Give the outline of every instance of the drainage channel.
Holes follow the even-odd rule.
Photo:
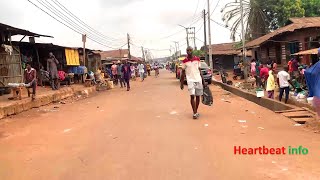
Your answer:
[[[273,111],[293,120],[297,123],[302,124],[304,124],[311,121],[315,119],[315,113],[306,108],[299,108],[295,106],[282,103],[278,101],[272,100],[274,99],[264,98],[265,97],[260,98],[256,97],[256,94],[250,93],[229,85],[223,83],[218,81],[213,81],[213,84],[222,87],[223,89],[243,98],[248,100],[268,109]]]

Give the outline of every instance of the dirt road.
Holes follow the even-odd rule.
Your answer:
[[[301,126],[297,126],[290,120],[252,103],[228,93],[217,87],[211,86],[214,96],[214,106],[208,107],[201,105],[200,110],[201,116],[199,120],[193,120],[187,90],[181,91],[174,75],[162,70],[159,78],[149,77],[143,82],[133,82],[131,92],[118,88],[100,93],[92,97],[71,103],[52,105],[1,120],[0,125],[0,180],[69,180],[73,179],[78,180],[186,180],[241,179],[245,180],[254,179],[320,179],[320,148],[319,135]],[[308,148],[308,155],[234,155],[234,146],[241,146],[245,148],[254,148],[262,146],[270,147],[301,147]]]

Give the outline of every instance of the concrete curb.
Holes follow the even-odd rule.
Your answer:
[[[24,111],[25,111],[29,110],[33,108],[37,108],[50,104],[50,103],[59,101],[75,95],[83,95],[88,96],[93,93],[96,92],[96,87],[89,87],[81,89],[77,89],[72,87],[68,88],[62,89],[53,94],[45,95],[36,98],[35,101],[26,100],[22,101],[17,101],[17,103],[13,104],[0,108],[0,119],[4,118],[8,116],[18,114]]]
[[[211,82],[215,85],[217,85],[230,92],[236,95],[246,99],[259,105],[273,111],[277,111],[288,110],[296,108],[295,106],[282,103],[278,101],[271,99],[263,97],[261,98],[256,97],[256,94],[250,93],[229,85],[223,83],[218,81],[213,81]]]

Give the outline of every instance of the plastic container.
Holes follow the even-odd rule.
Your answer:
[[[259,98],[264,97],[264,91],[262,90],[256,90],[256,96]]]
[[[314,105],[313,104],[313,97],[308,97],[307,100],[308,104]]]

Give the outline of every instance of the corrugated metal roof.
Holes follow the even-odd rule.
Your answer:
[[[320,22],[320,17],[304,17],[302,18],[290,18],[289,21],[293,23],[299,24],[304,23],[311,23]]]
[[[288,32],[292,32],[296,30],[308,28],[315,28],[319,27],[320,29],[320,17],[315,17],[311,18],[292,18],[289,20],[293,23],[278,29],[268,34],[251,41],[246,44],[246,48],[252,48],[257,47],[271,39],[284,33]]]
[[[35,33],[22,29],[21,29],[14,27],[1,23],[0,24],[0,33],[1,31],[9,33],[10,32],[12,36],[15,35],[23,35],[37,37],[41,37],[39,36],[45,37],[49,37],[53,38],[52,36],[44,35],[39,34]]]
[[[231,42],[233,43],[229,43],[213,44],[211,46],[212,50],[212,54],[215,55],[236,55],[240,52],[235,48],[235,44],[237,43]],[[200,48],[203,50],[204,50],[204,47]]]
[[[129,50],[127,49],[123,49],[119,50],[115,50],[105,51],[100,52],[101,58],[103,60],[105,60],[109,58],[127,58],[129,53]]]
[[[299,53],[292,54],[295,55],[317,55],[318,53],[318,48],[314,48],[316,49],[312,49],[298,52]]]

